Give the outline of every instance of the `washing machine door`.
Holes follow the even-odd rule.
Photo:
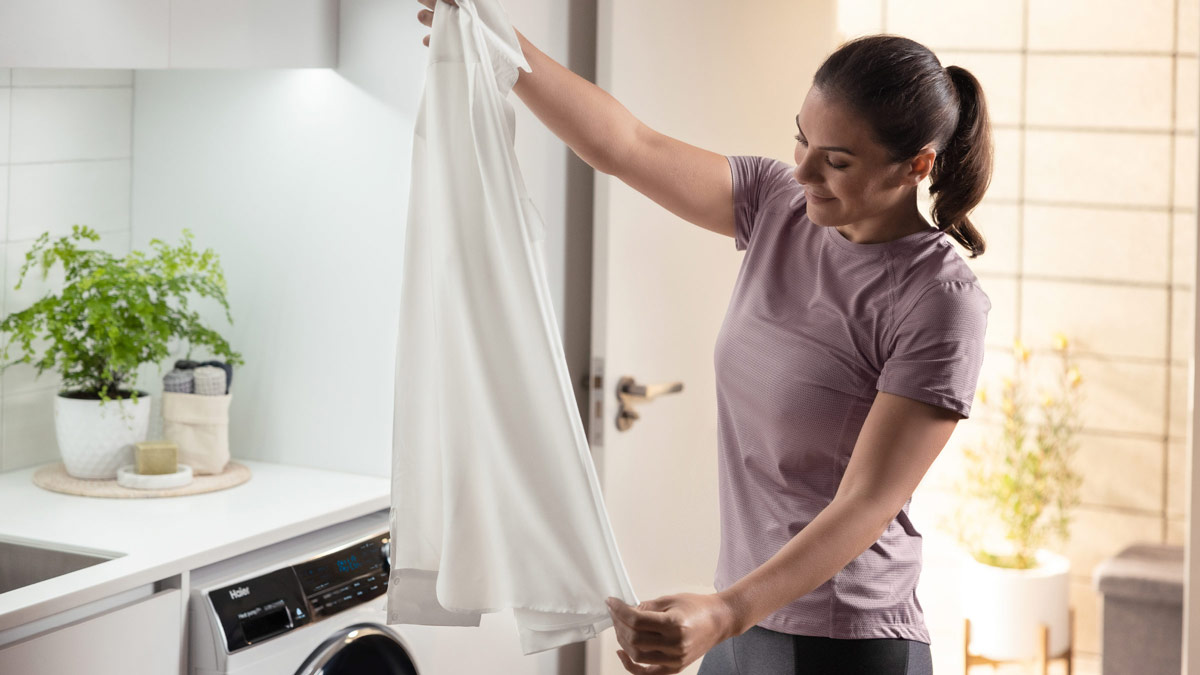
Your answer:
[[[323,642],[309,657],[295,675],[419,675],[407,651],[396,635],[385,627],[376,624],[364,623],[345,627]]]

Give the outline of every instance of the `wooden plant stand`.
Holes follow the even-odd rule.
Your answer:
[[[1066,675],[1072,675],[1073,638],[1074,634],[1075,616],[1074,608],[1069,609],[1069,638],[1067,650],[1063,654],[1053,657],[1049,657],[1049,627],[1043,624],[1039,625],[1040,636],[1038,653],[1034,659],[1035,671],[1041,675],[1048,675],[1050,661],[1065,660]],[[971,623],[969,618],[965,620],[964,646],[964,654],[965,658],[964,675],[969,674],[971,667],[977,665],[991,665],[993,671],[1000,665],[1011,662],[1001,661],[995,661],[986,657],[972,654],[970,652]]]

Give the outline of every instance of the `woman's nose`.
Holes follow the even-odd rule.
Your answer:
[[[816,170],[814,163],[810,160],[811,154],[801,159],[794,172],[797,179],[800,183],[805,184],[815,183],[820,181],[820,175]]]

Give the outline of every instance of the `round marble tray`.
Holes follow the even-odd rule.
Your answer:
[[[251,478],[250,468],[235,461],[230,461],[223,472],[219,474],[195,475],[189,484],[175,488],[153,489],[134,489],[119,485],[116,479],[81,479],[70,476],[61,462],[44,466],[33,474],[33,483],[46,490],[82,496],[114,498],[141,498],[181,496],[215,491],[240,485]]]

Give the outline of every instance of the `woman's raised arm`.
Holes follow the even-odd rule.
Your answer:
[[[731,171],[725,156],[680,141],[649,128],[606,91],[551,59],[516,31],[531,72],[520,71],[513,91],[532,112],[582,160],[597,170],[616,177],[681,218],[709,230],[732,237],[734,233],[734,219]],[[418,18],[426,25],[432,25],[432,10],[422,10]],[[418,0],[427,7],[433,7],[435,0]]]

